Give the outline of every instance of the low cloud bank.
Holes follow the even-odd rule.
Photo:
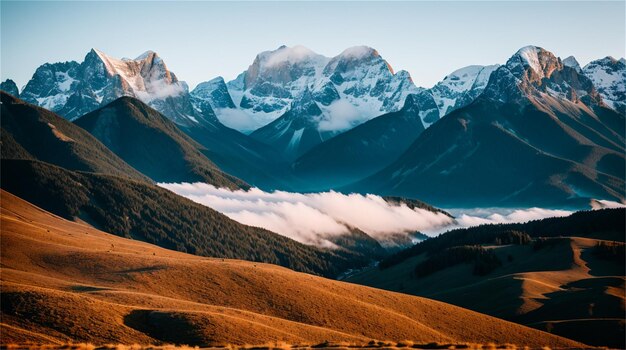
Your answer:
[[[626,205],[623,204],[618,202],[605,200],[595,200],[595,199],[590,202],[591,209],[596,210],[602,209],[621,208],[626,208]]]
[[[244,224],[261,227],[291,238],[302,243],[323,246],[333,246],[327,238],[348,233],[351,227],[360,229],[381,242],[391,235],[421,231],[435,231],[454,224],[454,220],[443,214],[420,209],[411,209],[405,205],[393,205],[383,200],[380,196],[352,194],[348,195],[335,192],[304,194],[279,191],[268,193],[255,188],[248,191],[233,191],[202,183],[183,183],[179,184],[158,184],[180,195],[221,212],[233,219]]]
[[[246,191],[240,190],[234,191],[202,183],[161,183],[160,186],[203,205],[214,209],[243,224],[261,227],[291,238],[302,243],[326,247],[336,247],[329,239],[351,232],[350,228],[357,228],[379,241],[383,242],[400,234],[408,234],[418,231],[432,236],[453,229],[488,224],[510,223],[523,222],[551,217],[561,217],[571,215],[573,211],[536,208],[513,209],[497,208],[457,209],[448,210],[456,219],[451,218],[441,213],[435,213],[422,209],[411,209],[404,204],[400,205],[388,203],[381,196],[353,194],[348,195],[331,191],[327,192],[306,194],[277,191],[269,193],[256,188]],[[624,207],[621,203],[600,200],[590,203],[593,209]]]
[[[467,227],[485,224],[518,223],[552,217],[562,217],[567,216],[573,213],[572,211],[562,210],[535,208],[521,209],[487,208],[475,209],[457,209],[449,211],[456,217],[457,223],[459,227]]]

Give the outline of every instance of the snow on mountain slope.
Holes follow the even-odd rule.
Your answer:
[[[154,52],[148,51],[134,59],[117,59],[93,48],[86,56],[83,62],[47,63],[39,67],[20,95],[25,100],[58,113],[71,120],[98,108],[122,96],[136,97],[164,114],[177,123],[185,125],[195,123],[200,116],[190,104],[187,85],[170,72],[162,59]]]
[[[313,95],[307,88],[304,93],[297,97],[291,102],[290,107],[283,115],[267,125],[253,132],[251,137],[269,145],[273,147],[284,155],[287,159],[292,160],[296,158],[311,148],[329,138],[336,133],[331,130],[320,130],[320,122],[324,120],[325,116],[323,111],[313,97]]]
[[[372,176],[341,189],[350,192],[363,192],[425,199],[429,202],[473,206],[500,204],[505,205],[579,205],[588,203],[590,198],[600,198],[624,202],[624,116],[604,106],[602,99],[589,78],[567,65],[552,53],[539,47],[525,47],[514,54],[508,61],[493,72],[484,91],[473,103],[447,115],[421,134],[402,155],[386,168]]]
[[[235,79],[227,83],[229,94],[239,113],[231,108],[227,110],[216,110],[219,120],[240,130],[252,130],[268,124],[286,113],[294,100],[309,90],[323,112],[325,122],[319,124],[320,131],[331,131],[335,132],[345,130],[386,112],[399,110],[408,94],[422,91],[414,85],[409,73],[403,70],[395,74],[389,64],[373,48],[362,46],[349,48],[333,58],[324,57],[302,46],[287,47],[282,46],[275,50],[262,52],[255,59],[252,65]],[[206,100],[211,99],[212,91],[206,90],[191,93]],[[246,119],[248,124],[235,126]],[[236,121],[229,121],[230,117]]]
[[[581,68],[579,63],[574,56],[569,56],[562,61],[563,65],[573,68],[579,73],[583,72],[582,71],[582,68]]]
[[[624,58],[617,60],[611,57],[607,57],[590,62],[584,67],[582,71],[593,83],[607,105],[614,109],[622,114],[626,114],[626,61]]]
[[[320,79],[322,70],[329,59],[302,46],[287,47],[283,45],[276,50],[263,52],[257,55],[254,61],[245,72],[233,82],[229,82],[228,87],[237,106],[251,116],[253,120],[257,120],[257,127],[267,124],[286,112],[292,100],[303,93],[305,89],[310,88]]]
[[[220,76],[206,82],[200,83],[195,89],[191,91],[192,103],[195,109],[204,113],[213,111],[219,120],[221,122],[228,127],[248,133],[263,125],[257,125],[257,121],[249,114],[241,110],[236,107],[226,85],[224,79]]]
[[[478,65],[473,65],[462,68],[451,73],[433,87],[430,91],[433,96],[438,107],[440,118],[445,115],[472,102],[485,88],[493,71],[499,67],[499,65],[482,66]]]
[[[206,82],[201,83],[191,92],[191,96],[205,100],[210,103],[211,107],[214,109],[235,108],[232,98],[229,94],[228,89],[224,80],[222,77],[218,77]]]

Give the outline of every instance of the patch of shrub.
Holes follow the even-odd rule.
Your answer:
[[[532,246],[533,250],[537,251],[546,248],[555,246],[568,240],[567,238],[557,238],[542,237],[535,239]]]
[[[432,255],[425,261],[418,264],[415,269],[415,273],[418,278],[427,276],[433,273],[458,264],[465,263],[474,263],[473,271],[474,275],[484,276],[503,264],[492,249],[486,249],[480,246],[458,246],[443,250]]]
[[[626,245],[620,242],[611,242],[599,241],[594,247],[592,253],[601,259],[610,261],[621,264],[624,264],[626,255]]]
[[[532,237],[526,233],[514,230],[508,230],[497,234],[494,240],[494,244],[499,245],[524,245],[528,244],[532,241]]]

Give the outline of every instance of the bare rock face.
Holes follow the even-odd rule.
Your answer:
[[[19,90],[16,84],[13,80],[9,79],[8,79],[1,83],[0,84],[0,90],[8,93],[14,96],[15,97],[19,97]]]
[[[119,59],[109,56],[98,50],[92,49],[85,57],[84,61],[80,63],[74,61],[61,63],[45,64],[39,67],[24,89],[21,97],[28,102],[38,105],[60,114],[67,119],[72,120],[105,105],[122,96],[135,97],[164,114],[178,125],[189,125],[197,122],[203,116],[193,108],[187,85],[183,82],[179,81],[174,73],[170,72],[164,62],[155,52],[149,51],[134,59]]]

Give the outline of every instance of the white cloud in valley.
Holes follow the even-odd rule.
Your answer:
[[[305,194],[277,191],[270,193],[254,188],[247,191],[240,190],[234,191],[202,183],[162,184],[159,185],[187,198],[223,213],[235,220],[244,224],[261,227],[291,238],[303,243],[330,246],[326,238],[348,233],[351,227],[360,229],[379,241],[383,240],[389,235],[433,230],[453,224],[453,219],[441,213],[435,213],[421,209],[411,209],[405,205],[394,205],[386,202],[380,196],[353,194],[347,195],[335,192]]]
[[[535,208],[519,209],[487,208],[481,209],[459,209],[451,210],[451,214],[455,216],[459,227],[465,227],[476,226],[486,224],[517,223],[524,222],[533,220],[537,220],[549,217],[563,217],[572,214],[572,211],[564,210]]]
[[[259,128],[263,126],[264,122],[255,118],[250,114],[242,110],[233,108],[225,108],[221,109],[216,109],[215,111],[216,115],[220,122],[229,127],[238,130],[245,130],[243,131]]]
[[[318,130],[323,131],[339,131],[348,129],[363,122],[364,120],[364,114],[359,111],[355,106],[348,101],[340,99],[340,100],[335,101],[328,106],[322,109],[326,112],[325,114],[332,117],[328,117],[321,120],[318,125]]]
[[[219,188],[203,183],[158,184],[159,185],[189,199],[223,213],[232,219],[244,224],[264,228],[306,244],[330,247],[334,246],[327,238],[347,234],[351,228],[357,228],[381,242],[392,236],[412,233],[418,231],[429,235],[433,235],[455,228],[488,224],[522,222],[546,218],[571,215],[572,211],[536,208],[518,209],[502,209],[498,208],[480,209],[457,209],[449,211],[456,219],[441,214],[418,208],[412,209],[403,204],[388,203],[382,197],[374,195],[346,194],[331,191],[327,192],[303,194],[282,191],[266,192],[254,187],[248,191]]]

